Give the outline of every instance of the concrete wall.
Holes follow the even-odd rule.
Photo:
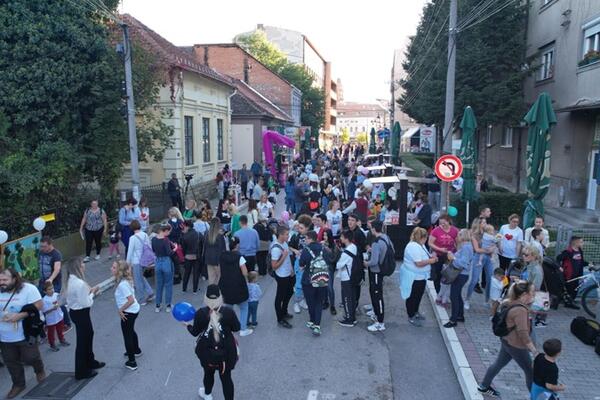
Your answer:
[[[254,125],[250,124],[233,124],[232,127],[233,155],[233,160],[235,160],[239,169],[245,162],[249,169],[254,160],[255,156]]]

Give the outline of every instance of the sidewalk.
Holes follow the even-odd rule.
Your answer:
[[[566,384],[567,389],[560,397],[571,400],[600,400],[599,384],[600,380],[600,360],[593,348],[582,343],[570,333],[570,324],[573,318],[579,315],[583,315],[587,317],[583,311],[571,310],[560,306],[558,310],[550,310],[547,320],[548,326],[543,328],[532,328],[537,347],[541,352],[543,342],[550,338],[557,338],[561,340],[563,345],[563,352],[557,363],[559,367],[559,381]],[[489,310],[484,303],[484,296],[474,293],[471,303],[471,309],[465,311],[466,322],[453,329],[446,329],[456,333],[465,356],[477,382],[481,382],[489,365],[493,363],[498,353],[500,347],[499,338],[493,334],[489,317]],[[524,375],[516,363],[510,362],[497,376],[493,382],[494,387],[501,392],[503,400],[523,400],[529,398],[524,379]],[[441,307],[437,306],[435,312],[440,312]]]

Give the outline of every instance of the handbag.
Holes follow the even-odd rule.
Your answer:
[[[550,294],[547,292],[540,291],[536,291],[533,303],[531,307],[533,311],[541,311],[545,312],[549,310],[550,308]]]
[[[453,262],[448,263],[450,264],[445,265],[441,272],[442,279],[442,283],[446,284],[450,284],[455,281],[460,274],[462,270],[456,267],[455,267]]]

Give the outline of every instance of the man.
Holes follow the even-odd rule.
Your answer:
[[[305,301],[301,282],[303,273],[299,264],[299,258],[302,251],[306,245],[306,235],[311,228],[312,220],[308,215],[300,215],[297,220],[298,224],[298,233],[291,238],[289,245],[289,247],[293,254],[292,260],[296,277],[296,283],[294,289],[294,295],[295,299],[294,304],[294,312],[298,314],[303,309],[308,309],[308,306]]]
[[[437,183],[431,183],[427,184],[428,195],[429,203],[433,210],[434,211],[440,211],[440,190],[441,190],[439,182],[437,182],[437,176],[432,172],[425,176],[430,179],[435,179]]]
[[[24,307],[31,312],[39,312],[42,308],[42,300],[39,292],[36,287],[23,281],[19,274],[11,267],[0,271],[0,348],[3,358],[12,380],[12,387],[5,398],[12,399],[18,396],[26,388],[24,364],[31,365],[34,369],[38,383],[42,382],[46,377],[44,366],[36,340],[28,340],[23,324],[23,320],[28,317],[29,313],[23,311]]]
[[[45,294],[45,289],[44,287],[46,282],[52,283],[56,293],[60,293],[62,288],[62,276],[61,272],[62,262],[62,254],[53,246],[53,241],[50,237],[46,236],[41,239],[40,245],[38,261],[40,277],[38,287],[40,294]],[[71,322],[69,314],[64,304],[61,308],[64,315],[65,331],[71,330]]]
[[[181,187],[178,180],[177,176],[174,172],[171,176],[171,180],[168,182],[167,189],[173,207],[177,207],[181,210],[183,210],[183,204],[181,196]]]
[[[366,251],[366,237],[359,225],[360,218],[355,214],[351,214],[348,218],[348,229],[352,232],[353,236],[353,242],[357,248],[357,256],[361,261],[365,260],[363,255]],[[359,302],[362,282],[364,281],[364,272],[362,277],[359,282],[355,283],[353,287],[354,295],[354,306],[358,308]]]
[[[277,283],[277,287],[275,299],[275,310],[279,326],[285,328],[292,328],[292,325],[287,321],[294,317],[288,313],[288,305],[293,293],[293,289],[296,280],[291,260],[287,242],[289,238],[289,228],[280,225],[277,229],[277,240],[270,246],[271,262],[271,266],[274,272],[274,277]]]
[[[264,181],[262,177],[261,177],[257,179],[252,192],[252,199],[258,201],[260,201],[261,197],[265,193],[263,189],[264,185]]]
[[[242,195],[244,199],[247,199],[247,190],[250,172],[247,169],[247,167],[245,163],[244,163],[241,170],[240,171],[240,178]]]
[[[248,271],[254,271],[257,263],[257,259],[256,256],[260,246],[260,242],[258,232],[254,229],[248,227],[248,219],[246,215],[242,215],[239,220],[241,228],[233,235],[239,239],[239,253],[245,258]]]
[[[304,204],[307,198],[307,195],[305,189],[305,181],[303,175],[300,175],[299,179],[298,179],[294,189],[294,200],[296,213],[299,214],[302,212],[305,207]]]
[[[492,213],[490,207],[486,205],[482,205],[479,209],[479,218],[483,218],[487,220],[491,217]]]
[[[260,163],[259,164],[257,160],[254,160],[253,164],[251,166],[251,171],[253,175],[254,179],[254,182],[258,182],[258,179],[259,177],[262,173],[262,167]]]
[[[384,318],[383,279],[380,267],[384,262],[388,248],[393,250],[393,245],[390,239],[386,234],[382,233],[383,225],[382,221],[372,221],[370,231],[374,238],[371,248],[371,254],[369,260],[363,264],[368,268],[369,284],[369,289],[373,310],[367,313],[375,322],[367,328],[370,332],[385,331]]]

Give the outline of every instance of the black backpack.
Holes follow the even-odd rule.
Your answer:
[[[505,337],[516,327],[508,328],[506,319],[509,311],[513,308],[518,307],[522,307],[527,308],[521,304],[514,304],[509,306],[500,306],[492,318],[492,329],[494,334],[499,337]]]
[[[592,346],[600,342],[600,325],[595,321],[591,319],[588,319],[582,316],[578,316],[572,320],[570,327],[571,333],[577,337],[580,341],[587,345],[591,345]]]
[[[219,342],[215,341],[212,327],[210,325],[198,338],[196,348],[196,354],[200,359],[205,358],[209,365],[219,366],[227,360],[227,351],[225,347],[225,336],[222,330],[219,330]]]
[[[352,258],[352,262],[351,271],[347,271],[350,276],[350,282],[355,285],[359,285],[363,281],[365,277],[364,270],[364,266],[362,258],[360,255],[354,255],[350,252],[348,250],[344,250],[344,253],[348,254]]]
[[[387,241],[382,238],[377,239],[384,242],[387,248],[384,258],[383,263],[379,266],[382,276],[390,276],[394,273],[396,266],[395,253],[393,248]]]

